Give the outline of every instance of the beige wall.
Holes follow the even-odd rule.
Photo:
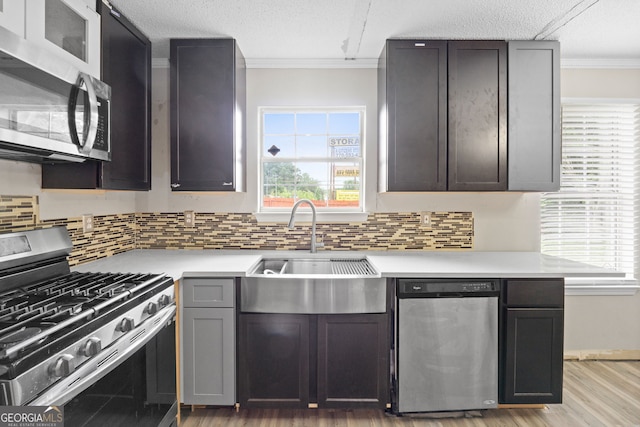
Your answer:
[[[427,193],[377,194],[377,71],[373,69],[248,69],[247,74],[247,192],[236,194],[178,194],[170,192],[169,159],[169,100],[168,68],[155,68],[153,75],[153,168],[153,191],[138,194],[135,209],[139,212],[179,212],[186,209],[207,212],[234,212],[253,213],[257,210],[258,190],[258,108],[262,106],[364,106],[366,110],[365,141],[365,173],[368,181],[365,192],[366,210],[372,212],[459,211],[471,211],[474,216],[475,239],[474,250],[513,250],[522,251],[539,249],[538,227],[539,221],[538,204],[540,195],[517,193]]]
[[[622,99],[633,99],[640,100],[640,69],[619,69],[615,70],[599,69],[563,69],[561,73],[561,93],[563,98],[599,98]]]
[[[565,310],[565,351],[620,350],[640,350],[640,292],[634,296],[567,296]],[[611,70],[593,69],[562,69],[562,98],[605,98],[617,100],[634,100],[640,103],[640,69]]]
[[[39,197],[40,210],[39,214],[41,220],[46,220],[75,217],[90,213],[97,215],[134,213],[136,193],[132,192],[81,191],[41,190],[41,165],[0,159],[0,195],[26,195]]]

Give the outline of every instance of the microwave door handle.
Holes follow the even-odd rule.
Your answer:
[[[88,74],[80,72],[78,76],[76,84],[72,86],[69,100],[68,117],[68,122],[70,131],[70,135],[73,143],[78,146],[80,152],[84,154],[89,154],[94,144],[98,126],[98,102],[96,92],[91,78]],[[77,130],[75,119],[77,107],[77,97],[84,82],[87,90],[89,101],[89,118],[88,123],[84,122],[84,136],[83,141],[80,141]]]

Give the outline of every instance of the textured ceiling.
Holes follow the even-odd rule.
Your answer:
[[[232,37],[236,39],[245,57],[252,60],[283,59],[377,59],[386,38],[410,37],[456,39],[550,39],[561,41],[562,57],[566,59],[605,59],[640,60],[640,0],[312,0],[111,0],[112,4],[140,28],[152,41],[154,58],[168,58],[168,38]]]

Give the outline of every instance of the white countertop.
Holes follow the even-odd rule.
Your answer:
[[[331,257],[346,258],[365,255],[383,277],[450,278],[517,278],[572,277],[624,277],[623,273],[591,266],[584,264],[535,252],[478,252],[474,251],[376,252],[347,252],[343,251],[310,253],[303,251],[212,250],[134,250],[74,267],[73,271],[164,273],[175,279],[185,276],[232,277],[242,277],[264,257],[269,258],[281,257],[286,258]]]
[[[400,255],[389,254],[379,255],[372,254],[368,257],[371,263],[388,277],[420,277],[481,278],[510,278],[577,277],[624,277],[624,273],[592,266],[574,261],[533,252],[451,252],[439,251],[436,252],[404,253]]]
[[[88,272],[134,272],[160,274],[164,273],[176,279],[182,278],[187,272],[189,276],[244,276],[246,272],[260,261],[262,255],[248,251],[191,250],[135,250],[119,254],[74,267],[73,271]]]

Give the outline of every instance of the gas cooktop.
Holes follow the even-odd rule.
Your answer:
[[[54,228],[29,232],[0,235],[0,405],[43,404],[60,404],[62,399],[69,399],[77,392],[79,380],[94,375],[98,368],[106,371],[114,360],[142,345],[175,313],[173,280],[165,275],[124,273],[71,273],[64,253],[70,251],[71,245],[65,228]]]

